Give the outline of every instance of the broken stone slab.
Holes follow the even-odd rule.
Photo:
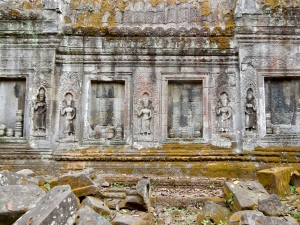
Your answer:
[[[300,172],[298,171],[293,171],[291,177],[290,181],[290,185],[297,186],[295,187],[300,187]]]
[[[92,209],[89,206],[85,205],[78,210],[77,213],[76,225],[111,225],[111,223],[97,213]]]
[[[197,221],[209,220],[214,223],[219,223],[222,221],[227,221],[229,217],[229,213],[230,213],[228,209],[217,204],[213,202],[209,201],[205,202],[201,213],[199,213],[197,217]]]
[[[27,176],[8,171],[9,170],[5,170],[0,172],[0,186],[15,185],[38,185],[38,180],[32,177]]]
[[[150,199],[150,191],[151,193],[150,182],[147,180],[142,180],[133,188],[125,187],[127,188],[112,188],[100,191],[99,197],[103,199],[104,203],[111,209],[121,208],[135,209],[141,211],[147,211],[149,212],[151,208]]]
[[[283,197],[290,194],[290,189],[289,185],[291,177],[291,173],[295,170],[291,167],[274,167],[276,168],[267,169],[259,171],[258,170],[257,176],[259,181],[265,188],[270,194],[277,194],[278,196]]]
[[[284,217],[269,217],[260,215],[252,214],[246,214],[241,217],[240,225],[298,225],[298,223],[295,223],[294,220],[291,219],[291,220]]]
[[[52,180],[50,183],[51,188],[56,186],[63,185],[69,185],[76,196],[79,197],[91,195],[94,195],[99,189],[98,185],[95,184],[91,179],[89,175],[90,171],[86,170],[81,172],[72,174],[67,174],[60,177],[55,180]]]
[[[264,216],[265,215],[261,212],[256,210],[242,210],[244,211],[240,211],[236,212],[230,216],[229,220],[229,224],[227,225],[240,225],[240,221],[242,216],[247,214],[248,215],[252,215],[252,214]]]
[[[256,206],[258,205],[258,200],[261,200],[269,197],[269,194],[260,183],[253,181],[236,181],[234,182],[225,182],[224,187],[224,191],[225,197],[231,209],[235,212],[243,210],[251,210]]]
[[[132,215],[130,214],[125,214],[117,213],[115,217],[112,221],[112,225],[128,225],[149,224],[153,224],[153,221],[154,217],[152,214],[143,212],[136,212],[136,213]]]
[[[27,224],[30,220],[30,224],[34,225],[45,224],[64,224],[73,213],[78,209],[79,203],[77,198],[72,191],[69,185],[65,185],[61,186],[57,186],[52,189],[44,196],[37,202],[36,206],[27,212],[16,221],[13,225],[22,225]]]
[[[88,196],[82,201],[81,206],[85,206],[86,205],[90,207],[92,209],[99,214],[103,216],[108,215],[109,215],[113,212],[105,205],[105,203],[99,199],[94,197]]]
[[[279,216],[289,212],[289,210],[287,206],[281,203],[281,202],[278,196],[274,194],[273,194],[268,197],[268,198],[261,200],[258,201],[258,210],[264,213],[264,215],[269,216]]]
[[[33,185],[12,185],[8,186],[0,186],[0,225],[10,225],[14,222],[21,216],[36,205],[39,200],[45,195],[45,191],[37,186]]]
[[[147,211],[150,212],[151,208],[150,200],[151,196],[151,189],[150,180],[142,180],[138,182],[136,186],[137,193],[143,198],[145,204],[145,208],[147,208]]]

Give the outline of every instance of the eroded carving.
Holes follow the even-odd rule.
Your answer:
[[[257,108],[254,95],[253,96],[253,91],[250,87],[247,91],[247,94],[245,108],[245,127],[247,131],[255,130],[256,128],[256,114]]]
[[[36,102],[34,104],[34,112],[35,110],[34,119],[34,129],[37,131],[41,132],[45,132],[46,128],[46,116],[47,106],[46,101],[45,90],[42,86],[42,88],[40,88],[38,93]]]
[[[149,99],[149,95],[148,93],[144,93],[143,95],[143,99],[141,100],[140,105],[138,108],[138,118],[139,116],[141,121],[140,126],[140,134],[146,135],[150,135],[152,132],[151,133],[151,129],[152,111],[152,103]]]
[[[219,132],[228,132],[230,127],[230,119],[232,115],[232,109],[230,105],[229,106],[230,101],[229,100],[228,95],[226,92],[222,92],[224,93],[221,93],[219,100],[216,107],[216,114],[218,117],[219,118],[218,125]]]
[[[69,136],[75,134],[75,127],[73,121],[76,115],[76,107],[75,109],[74,104],[73,95],[70,93],[66,93],[65,98],[65,99],[63,102],[63,106],[61,110],[61,115],[65,117],[65,125],[63,131],[63,133],[68,135]]]

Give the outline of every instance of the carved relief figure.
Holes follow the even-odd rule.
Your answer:
[[[45,99],[45,89],[40,87],[36,102],[34,104],[34,110],[36,111],[35,118],[35,130],[40,131],[45,131],[46,127],[46,115],[47,107]]]
[[[64,105],[61,110],[61,114],[62,116],[66,115],[65,127],[64,128],[63,133],[69,135],[69,136],[75,133],[75,128],[73,122],[74,119],[76,114],[76,108],[72,105],[74,105],[73,95],[71,93],[67,93],[65,96]]]
[[[220,98],[217,104],[216,111],[217,116],[220,118],[219,131],[222,132],[227,132],[229,129],[229,119],[231,118],[232,112],[231,106],[229,105],[229,101],[227,93],[223,92],[222,94],[221,92]]]
[[[141,121],[140,134],[150,135],[151,133],[151,128],[152,110],[151,101],[149,100],[149,96],[146,92],[143,96],[143,100],[141,100],[141,103],[139,108],[138,109],[138,117],[141,117]]]
[[[250,131],[256,129],[256,112],[257,108],[255,103],[255,99],[253,95],[253,91],[250,87],[247,91],[246,103],[245,108],[245,126],[246,130]]]

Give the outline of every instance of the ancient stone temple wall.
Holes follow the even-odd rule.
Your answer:
[[[117,1],[77,0],[59,1],[51,0],[21,1],[1,0],[0,7],[0,101],[2,108],[0,115],[0,137],[2,157],[6,159],[5,164],[9,164],[11,158],[16,163],[27,157],[38,161],[25,161],[31,165],[39,164],[42,157],[55,168],[97,167],[117,172],[125,169],[128,173],[150,173],[217,176],[226,171],[238,176],[234,169],[238,164],[246,174],[264,166],[263,162],[276,163],[281,161],[297,164],[298,153],[297,149],[300,145],[300,86],[298,57],[299,51],[298,13],[299,5],[297,1],[192,0],[176,1],[165,0]]]

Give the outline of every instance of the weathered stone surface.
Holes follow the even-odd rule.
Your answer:
[[[85,171],[81,172],[72,174],[67,174],[60,177],[55,180],[50,181],[50,186],[53,187],[60,185],[70,185],[74,194],[78,197],[84,196],[91,195],[95,194],[99,188],[98,186],[94,184],[89,175],[89,172]]]
[[[293,171],[291,177],[290,181],[290,185],[293,185],[297,187],[300,187],[300,172],[298,171]]]
[[[0,172],[0,186],[15,185],[26,185],[30,184],[37,185],[37,180],[31,177],[26,176],[21,174],[19,174],[5,170]]]
[[[26,169],[25,169],[15,172],[20,175],[29,176],[35,176],[35,172],[31,171],[33,170]]]
[[[240,211],[236,212],[230,216],[229,220],[228,225],[240,225],[241,217],[244,215],[251,215],[253,214],[262,216],[265,215],[261,212],[256,210],[242,210],[244,211]]]
[[[136,212],[134,215],[117,213],[115,217],[112,221],[112,224],[115,225],[151,225],[153,222],[153,218],[154,218],[152,214],[140,212]]]
[[[205,202],[201,212],[197,217],[197,221],[210,220],[210,221],[215,223],[219,223],[222,221],[224,222],[228,220],[229,216],[229,210],[213,202],[209,201]]]
[[[290,190],[289,186],[291,175],[292,170],[293,172],[293,167],[276,167],[274,168],[258,171],[257,176],[259,181],[265,188],[270,194],[276,194],[281,197],[290,194]]]
[[[0,225],[10,225],[14,222],[21,216],[36,205],[39,200],[46,195],[44,191],[38,187],[33,185],[12,185],[8,186],[0,186]]]
[[[89,206],[85,205],[78,210],[77,213],[76,225],[112,225],[107,220],[98,214],[92,209]]]
[[[96,212],[101,215],[110,215],[112,213],[110,209],[104,204],[104,202],[99,199],[94,197],[88,196],[82,201],[81,205],[83,206],[87,205],[88,206]]]
[[[138,182],[136,186],[137,193],[141,196],[142,196],[144,201],[145,207],[148,211],[149,212],[150,212],[151,204],[150,205],[151,189],[150,180],[142,180]]]
[[[294,220],[290,221],[284,218],[285,217],[277,218],[264,216],[252,214],[246,214],[241,217],[240,225],[296,225],[299,223],[295,223]]]
[[[273,194],[268,197],[268,198],[261,200],[258,201],[258,210],[262,212],[267,216],[279,216],[289,212],[288,208],[286,205],[282,204],[278,196],[274,194]]]
[[[17,220],[13,225],[23,225],[31,221],[31,224],[64,224],[68,219],[78,208],[78,204],[77,199],[71,189],[69,185],[64,185],[62,186],[57,186],[52,189],[44,196],[38,201],[35,207],[30,210]]]
[[[233,210],[234,211],[248,210],[252,210],[253,208],[254,207],[258,205],[258,200],[264,199],[270,196],[269,195],[268,193],[260,183],[253,181],[236,181],[234,182],[225,182],[224,186],[224,190],[225,198],[226,198],[229,205]],[[231,200],[228,202],[229,198]]]

